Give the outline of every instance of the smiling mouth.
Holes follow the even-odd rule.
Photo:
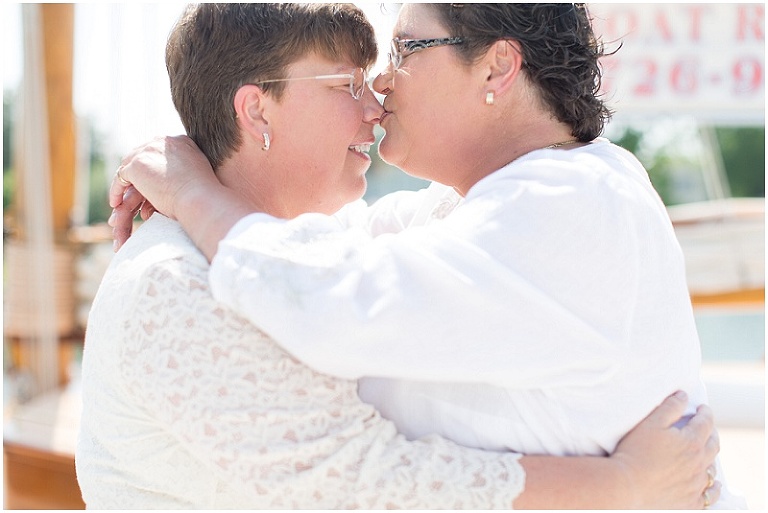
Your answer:
[[[368,153],[370,150],[372,144],[370,143],[366,143],[362,144],[349,146],[349,150],[351,150],[360,153]]]

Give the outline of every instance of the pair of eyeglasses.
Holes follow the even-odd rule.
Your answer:
[[[451,37],[449,38],[417,39],[405,39],[395,38],[391,40],[390,51],[388,58],[392,66],[392,70],[397,70],[400,66],[404,58],[415,52],[429,48],[439,47],[440,46],[461,44],[465,40],[461,37]]]
[[[301,80],[313,80],[336,79],[349,79],[349,91],[351,95],[355,100],[359,100],[364,93],[367,82],[367,72],[362,68],[356,68],[352,73],[311,76],[305,77],[297,77],[278,79],[272,79],[259,81],[257,85],[268,83]]]

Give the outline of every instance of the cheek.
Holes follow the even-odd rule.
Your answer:
[[[336,141],[336,148],[340,147],[347,148],[354,140],[360,130],[363,123],[363,110],[359,103],[345,102],[334,109],[326,111],[326,115],[318,121],[318,128],[322,133],[324,138]]]
[[[432,104],[418,101],[411,101],[398,104],[398,110],[385,127],[386,133],[379,146],[380,157],[392,165],[401,166],[408,160],[418,158],[419,152],[429,145],[431,141],[441,139],[442,126]]]
[[[346,152],[360,128],[362,116],[351,112],[346,112],[342,109],[324,112],[322,116],[314,116],[311,121],[304,123],[307,128],[309,124],[313,127],[305,132],[305,137],[303,143],[318,162],[324,163],[325,167],[337,167],[346,156]]]
[[[338,109],[318,124],[319,132],[317,141],[309,143],[315,146],[319,161],[324,163],[325,171],[317,179],[325,189],[337,188],[352,176],[358,174],[356,169],[360,167],[360,161],[350,153],[349,147],[359,136],[362,125],[362,109],[354,105]]]

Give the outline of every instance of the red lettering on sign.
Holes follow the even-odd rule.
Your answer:
[[[689,37],[692,42],[697,42],[701,40],[702,28],[702,18],[706,7],[699,5],[692,5],[687,7],[690,14],[690,32]]]
[[[638,24],[637,13],[632,10],[622,10],[613,11],[610,16],[602,20],[601,31],[604,40],[615,41],[627,37],[632,37],[638,29]],[[600,19],[596,19],[595,24],[599,25]]]
[[[760,4],[742,5],[738,7],[737,29],[736,36],[737,40],[742,41],[752,39],[760,41],[764,41],[764,22],[765,20],[764,5]]]
[[[691,94],[696,91],[698,84],[698,76],[697,72],[699,68],[698,62],[691,58],[678,61],[673,65],[670,76],[670,85],[673,92],[683,94]]]
[[[662,10],[656,12],[655,16],[654,25],[655,30],[658,34],[661,40],[671,42],[673,37],[672,30],[670,26],[668,18],[666,17],[666,13]]]
[[[633,93],[639,96],[651,96],[657,91],[657,85],[658,67],[655,61],[648,59],[644,59],[637,62],[640,70],[641,80],[634,88]]]
[[[744,58],[737,61],[732,68],[734,81],[734,93],[741,95],[753,93],[762,89],[763,83],[763,64],[757,59]]]

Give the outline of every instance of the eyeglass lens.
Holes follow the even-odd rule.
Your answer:
[[[390,40],[390,52],[388,58],[392,66],[393,70],[398,69],[402,61],[402,56],[400,52],[397,44],[395,40]]]
[[[358,99],[363,95],[366,84],[366,74],[362,68],[357,68],[352,74],[350,85],[353,98]]]

